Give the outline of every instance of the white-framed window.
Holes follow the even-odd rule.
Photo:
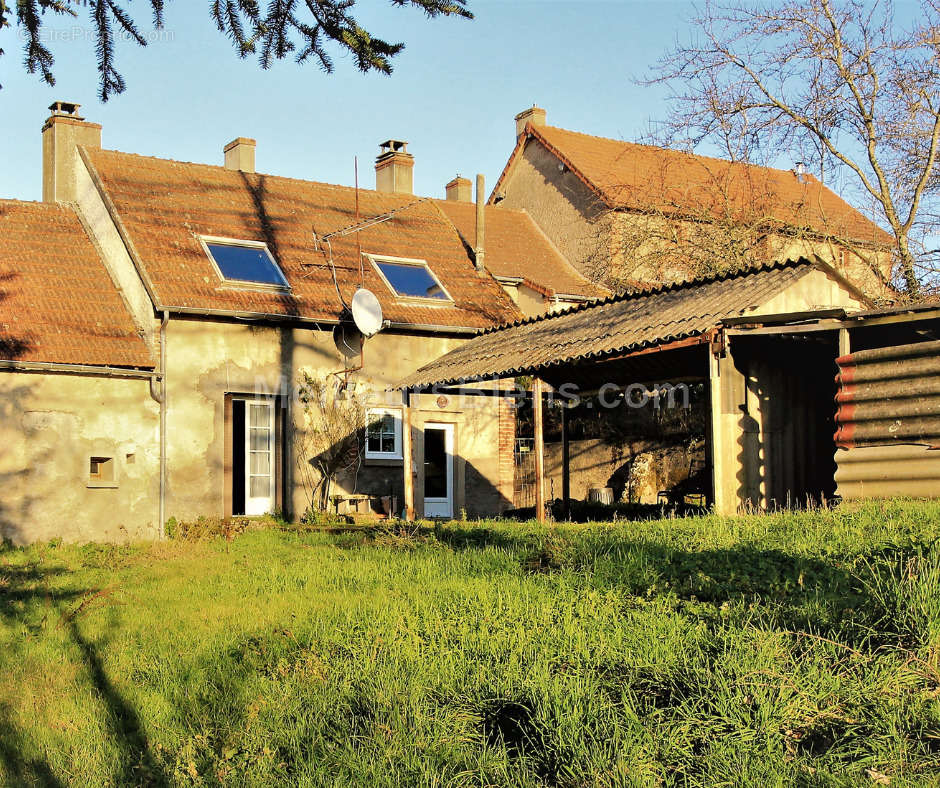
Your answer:
[[[272,512],[277,507],[278,487],[278,460],[281,450],[278,422],[280,416],[278,399],[271,397],[246,396],[226,394],[226,482],[231,508],[225,510],[235,516],[257,516]]]
[[[231,286],[256,289],[290,290],[289,283],[265,243],[254,241],[223,238],[208,236],[198,236],[201,244],[223,282]]]
[[[365,455],[367,459],[402,459],[402,410],[395,408],[370,408],[367,412],[367,418],[365,444]]]
[[[438,303],[451,304],[453,300],[436,275],[424,260],[366,254],[376,271],[395,296],[401,299],[413,300],[429,303]]]

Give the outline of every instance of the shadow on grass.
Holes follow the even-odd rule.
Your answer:
[[[94,700],[102,706],[110,741],[119,751],[119,767],[111,777],[114,785],[169,786],[169,781],[153,756],[138,713],[121,694],[106,673],[98,646],[83,634],[78,624],[88,601],[102,595],[99,589],[56,588],[53,582],[67,572],[63,568],[35,563],[24,566],[0,565],[0,622],[9,628],[22,627],[28,637],[37,637],[44,630],[55,627],[63,629],[75,647],[93,691]],[[14,711],[9,703],[0,703],[0,764],[8,777],[23,785],[59,786],[66,784],[56,776],[50,762],[27,754],[30,749],[27,733],[16,724]],[[63,653],[63,661],[72,654]]]
[[[0,623],[9,627],[19,625],[28,637],[42,630],[56,604],[44,582],[51,577],[63,573],[61,569],[29,565],[24,567],[0,566]],[[25,754],[28,748],[23,733],[14,722],[15,716],[9,703],[4,702],[0,704],[0,762],[8,780],[15,780],[17,784],[48,786],[64,785],[54,774],[49,764],[43,760]],[[61,603],[66,604],[78,594],[70,592],[61,596]]]
[[[594,589],[615,589],[640,598],[670,598],[686,610],[722,612],[725,624],[785,630],[838,640],[847,646],[874,650],[883,646],[913,649],[926,643],[931,619],[940,615],[940,543],[872,546],[869,550],[851,554],[804,555],[784,548],[763,548],[746,543],[723,548],[685,550],[659,540],[633,536],[628,529],[591,532],[569,536],[563,530],[490,528],[450,524],[434,529],[434,538],[456,551],[499,549],[516,556],[522,572],[536,574],[569,572]]]
[[[66,785],[56,777],[48,763],[41,759],[28,757],[23,754],[27,747],[21,732],[12,722],[13,715],[8,705],[0,703],[0,763],[6,775],[9,785],[33,785],[53,788]]]
[[[695,516],[701,516],[709,512],[705,506],[682,502],[649,504],[631,503],[601,504],[572,500],[567,513],[562,500],[557,499],[548,503],[547,508],[555,522],[587,523],[638,522]],[[505,519],[524,522],[535,520],[536,514],[535,505],[505,511],[502,515]]]
[[[482,701],[479,708],[482,735],[487,745],[492,748],[504,747],[510,760],[525,762],[543,785],[558,786],[561,759],[555,751],[543,725],[537,720],[533,709],[535,705],[528,697],[520,701],[499,698]]]
[[[334,545],[342,549],[445,547],[457,552],[498,550],[516,559],[521,572],[529,574],[567,573],[567,578],[599,590],[611,589],[648,600],[672,600],[680,610],[722,625],[793,631],[795,635],[837,640],[847,647],[873,651],[881,647],[915,649],[928,643],[933,622],[940,622],[940,542],[873,543],[859,545],[859,550],[812,554],[784,547],[760,547],[751,541],[720,548],[689,550],[631,529],[630,524],[568,532],[564,524],[554,527],[520,524],[517,528],[450,522],[434,524],[385,524],[377,526],[330,529]]]

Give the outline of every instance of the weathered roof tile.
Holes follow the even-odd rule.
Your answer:
[[[329,246],[315,239],[355,224],[356,192],[352,188],[101,150],[85,152],[113,203],[152,282],[160,306],[295,316],[326,321],[338,318],[343,308],[334,288],[331,258],[339,288],[347,303],[360,283],[378,295],[386,319],[401,324],[480,328],[517,317],[519,312],[495,279],[478,275],[455,228],[430,201],[419,201],[414,196],[359,190],[361,220],[398,210],[394,218],[354,234],[333,238]],[[199,242],[199,235],[265,242],[290,284],[289,293],[234,287],[221,281]],[[428,304],[396,298],[365,258],[360,269],[359,244],[364,253],[425,260],[454,299],[454,304]]]
[[[803,228],[827,236],[841,236],[878,245],[891,245],[892,237],[810,174],[803,175],[802,180],[792,171],[728,161],[675,150],[594,136],[555,127],[528,125],[526,131],[567,165],[611,208],[682,215],[700,216],[703,210],[717,212],[721,218],[755,221],[764,213],[768,221],[796,228]],[[498,192],[526,143],[526,135],[522,135],[494,191]]]
[[[71,208],[50,204],[0,200],[0,358],[13,361],[151,368],[154,364],[145,342],[138,334],[119,292],[105,268],[78,217]]]
[[[485,265],[496,277],[519,278],[541,290],[551,297],[565,295],[592,298],[603,297],[609,293],[605,289],[593,283],[577,271],[555,247],[526,212],[495,206],[485,206]],[[453,223],[466,243],[472,247],[475,241],[476,221],[476,207],[473,203],[443,200],[436,203]]]

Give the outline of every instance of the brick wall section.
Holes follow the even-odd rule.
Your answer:
[[[513,505],[514,489],[514,445],[516,433],[516,410],[513,406],[514,401],[502,396],[499,401],[498,438],[498,487],[502,501],[503,508],[509,508]]]

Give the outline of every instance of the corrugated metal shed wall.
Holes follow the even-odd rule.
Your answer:
[[[855,352],[837,359],[839,367],[836,424],[837,492],[844,500],[891,496],[940,497],[940,346],[940,342],[932,341]]]
[[[742,454],[742,476],[747,479],[746,496],[755,504],[767,509],[798,507],[831,499],[835,490],[833,480],[835,466],[832,456],[833,412],[824,405],[833,397],[833,351],[828,345],[799,338],[765,338],[750,340],[742,354],[748,352],[748,412],[752,419],[742,419],[743,440],[755,444]]]

